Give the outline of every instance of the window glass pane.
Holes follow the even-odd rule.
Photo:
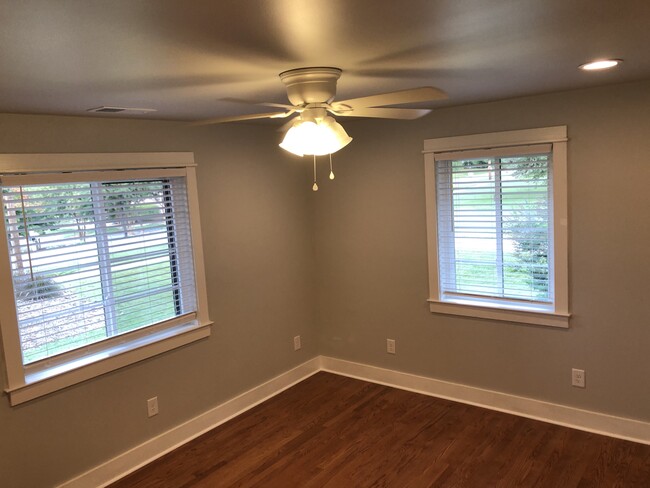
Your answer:
[[[167,319],[176,315],[176,300],[173,276],[174,272],[174,251],[169,247],[174,232],[168,230],[168,218],[173,227],[172,215],[168,211],[165,185],[161,181],[154,184],[120,182],[104,184],[102,190],[105,208],[111,224],[106,230],[109,268],[115,311],[115,325],[117,334]]]
[[[549,203],[549,154],[527,156],[446,161],[437,161],[436,168],[438,207],[438,219],[440,286],[443,293],[481,296],[544,302],[552,301],[549,283],[549,234],[551,214]]]
[[[523,157],[501,159],[503,224],[504,254],[506,296],[549,302],[553,300],[549,292],[549,222],[551,218],[549,211],[549,183],[548,176],[549,158],[547,154]]]
[[[452,162],[453,224],[453,241],[455,257],[455,283],[451,283],[451,288],[458,292],[482,295],[494,295],[500,293],[499,276],[497,266],[497,244],[496,219],[494,199],[495,186],[493,160],[464,160]]]

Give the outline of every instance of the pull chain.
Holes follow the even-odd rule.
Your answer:
[[[330,152],[329,156],[330,166],[330,170],[329,179],[332,180],[336,177],[335,176],[333,172],[332,165],[332,156]]]
[[[314,191],[318,191],[318,186],[316,180],[316,155],[314,155],[313,158],[313,168],[314,173],[313,175],[314,181],[312,189]]]

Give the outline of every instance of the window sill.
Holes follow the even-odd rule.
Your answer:
[[[14,406],[129,365],[199,340],[209,336],[212,322],[202,323],[194,322],[180,325],[142,338],[113,346],[83,357],[72,359],[68,361],[54,365],[42,367],[34,371],[25,368],[25,384],[4,390],[9,394],[10,405]]]
[[[498,307],[494,305],[471,303],[457,301],[441,301],[433,299],[429,299],[430,312],[437,313],[463,316],[496,320],[519,323],[564,328],[568,328],[570,315],[556,312],[526,309],[506,308]]]

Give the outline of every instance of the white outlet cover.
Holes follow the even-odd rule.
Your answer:
[[[154,397],[147,400],[147,405],[148,417],[156,416],[159,412],[158,407],[158,401],[157,397]]]
[[[585,374],[585,370],[577,369],[573,368],[575,369],[572,369],[572,386],[576,387],[585,388],[585,381],[586,379]]]

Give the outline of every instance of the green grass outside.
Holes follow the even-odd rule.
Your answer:
[[[166,277],[164,281],[156,280],[156,286],[164,286],[172,281],[169,260],[129,269],[114,271],[113,276],[114,290],[116,301],[117,324],[118,334],[128,332],[167,319],[172,318],[175,314],[172,292],[166,292],[153,297],[142,297],[120,302],[119,298],[125,298],[132,291],[124,291],[124,286],[129,283],[133,276],[140,275],[159,276],[164,272]],[[70,337],[59,339],[24,351],[24,362],[28,363],[100,341],[107,338],[106,330],[102,328],[89,331]],[[80,280],[73,289],[79,298],[89,298],[96,295],[99,284],[99,276]]]
[[[116,303],[117,327],[120,334],[143,326],[152,324],[175,316],[174,298],[173,293],[170,291],[159,294],[154,297],[142,297]],[[161,272],[165,272],[165,280],[156,279],[156,286],[171,286],[171,273],[169,261],[147,265],[145,269],[135,268],[113,272],[115,294],[117,301],[128,294],[120,291],[121,286],[129,283],[134,275],[145,274],[159,277]]]
[[[23,351],[23,360],[25,364],[66,352],[73,349],[97,342],[106,338],[105,329],[97,329],[47,343],[34,348],[28,349]]]
[[[496,264],[486,264],[468,263],[463,261],[495,261],[494,253],[489,251],[456,251],[456,259],[455,268],[457,285],[459,290],[470,286],[475,283],[489,283],[493,288],[494,292],[498,293],[500,289],[498,285],[497,268]],[[517,266],[504,264],[503,273],[504,288],[506,294],[528,295],[520,298],[540,299],[540,292],[533,287],[534,278],[528,273]],[[516,264],[516,257],[511,253],[504,253],[504,259],[505,263],[511,262]]]

